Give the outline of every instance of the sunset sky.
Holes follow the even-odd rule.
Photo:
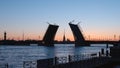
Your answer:
[[[1,38],[2,40],[4,31],[8,32],[7,33],[8,38],[11,39],[13,38],[19,40],[17,39],[22,39],[22,36],[24,32],[25,38],[26,39],[42,39],[46,30],[48,26],[49,25],[45,22],[48,22],[52,24],[56,24],[60,26],[57,32],[56,38],[54,39],[58,40],[62,40],[63,35],[65,29],[66,37],[68,38],[72,40],[73,40],[73,36],[70,28],[68,24],[70,21],[75,20],[75,24],[79,22],[81,22],[79,25],[82,27],[83,33],[86,38],[88,38],[89,35],[91,39],[92,38],[108,38],[113,39],[115,34],[117,38],[120,34],[120,0],[0,0],[0,40]]]

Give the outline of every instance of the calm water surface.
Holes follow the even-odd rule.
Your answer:
[[[55,44],[55,46],[53,47],[37,46],[0,46],[0,64],[8,63],[9,67],[10,68],[23,68],[23,62],[26,61],[35,61],[41,59],[54,58],[52,57],[58,56],[56,57],[64,56],[73,55],[77,55],[87,53],[91,54],[89,53],[96,53],[100,52],[102,48],[106,49],[106,47],[103,43],[103,45],[99,44],[100,45],[96,44],[92,45],[93,46],[79,47],[75,47],[74,44]]]

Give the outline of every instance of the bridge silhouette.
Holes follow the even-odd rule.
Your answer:
[[[43,44],[47,46],[53,46],[54,44],[54,39],[59,26],[58,25],[54,25],[50,24],[49,25],[45,34],[43,38],[42,43]]]
[[[68,43],[72,43],[76,45],[74,46],[90,46],[90,44],[111,44],[116,45],[120,42],[118,41],[103,41],[105,40],[101,41],[103,40],[99,41],[85,40],[84,36],[78,24],[72,24],[72,22],[69,22],[69,25],[73,34],[74,38],[74,42],[66,42]],[[47,46],[53,46],[55,42],[54,41],[55,36],[59,26],[57,25],[55,25],[49,24],[48,28],[46,32],[42,41],[43,44]],[[61,41],[60,43],[62,43]]]
[[[73,34],[74,37],[74,41],[69,41],[71,40],[65,41],[66,40],[62,41],[57,41],[53,40],[55,39],[55,36],[59,27],[59,25],[51,24],[50,23],[47,29],[45,34],[44,35],[43,39],[41,40],[23,40],[25,39],[21,40],[17,41],[18,40],[11,40],[7,39],[7,34],[5,31],[4,36],[4,40],[0,40],[0,45],[26,45],[37,44],[41,46],[43,45],[44,46],[54,46],[54,44],[75,44],[75,46],[90,46],[90,44],[109,44],[118,45],[119,42],[120,44],[120,41],[110,40],[112,41],[108,40],[100,40],[102,41],[98,40],[86,40],[83,34],[81,29],[80,28],[78,24],[74,24],[71,22],[69,22],[69,25]]]

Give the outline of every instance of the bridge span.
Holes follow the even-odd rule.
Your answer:
[[[119,43],[119,41],[92,41],[88,40],[90,41],[86,41],[86,43],[91,44],[113,44],[114,45]]]
[[[69,25],[73,34],[74,38],[75,41],[73,43],[77,46],[89,46],[91,44],[111,44],[116,45],[120,42],[118,41],[108,41],[110,40],[104,41],[99,41],[85,40],[85,39],[81,29],[80,28],[78,24],[72,24],[70,21]]]

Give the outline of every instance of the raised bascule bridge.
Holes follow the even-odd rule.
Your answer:
[[[90,44],[87,44],[84,37],[80,28],[77,24],[72,24],[70,21],[69,25],[73,34],[74,38],[75,43],[74,41],[75,45],[76,46],[88,46]]]
[[[106,41],[107,40],[103,41],[105,40],[101,41],[103,40],[99,41],[87,40],[86,41],[82,32],[82,30],[78,24],[73,24],[70,22],[69,24],[73,34],[75,42],[74,41],[76,47],[77,46],[89,46],[91,44],[111,44],[116,45],[120,42],[118,41],[108,41],[110,40]]]
[[[79,24],[74,24],[71,22],[70,21],[69,25],[73,34],[74,38],[74,42],[71,42],[76,45],[74,46],[90,46],[90,44],[111,44],[115,45],[119,43],[119,41],[108,41],[110,40],[106,41],[107,40],[103,41],[105,40],[101,41],[89,40],[85,40],[84,35],[81,28],[80,28]],[[49,46],[54,46],[55,42],[56,43],[54,39],[56,34],[59,27],[58,25],[50,24],[49,25],[44,36],[42,41],[42,45]],[[69,43],[71,43],[70,41]]]
[[[42,45],[49,46],[54,46],[54,39],[59,26],[54,24],[49,24],[49,25],[45,34],[42,41]]]

